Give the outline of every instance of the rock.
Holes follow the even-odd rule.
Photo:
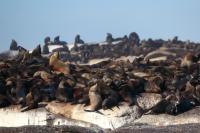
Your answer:
[[[12,106],[2,109],[0,109],[0,118],[1,116],[0,123],[1,127],[15,127],[28,126],[32,125],[33,126],[52,126],[50,127],[57,126],[65,125],[72,126],[76,126],[94,129],[96,130],[100,130],[101,128],[97,126],[86,122],[78,121],[70,119],[66,119],[66,118],[60,115],[55,115],[49,112],[44,108],[39,108],[24,112],[20,112],[20,107],[15,105],[16,106]],[[13,119],[14,118],[16,119]]]
[[[129,132],[138,133],[150,133],[148,132],[157,133],[184,133],[182,132],[186,133],[190,133],[192,132],[196,133],[199,132],[199,128],[200,124],[185,124],[170,126],[159,126],[143,125],[142,124],[132,125],[131,124],[126,126],[125,126],[112,131],[110,132],[113,133],[131,133]]]
[[[149,77],[150,75],[150,74],[142,72],[135,72],[133,71],[134,76],[143,78],[144,77]]]
[[[146,61],[151,59],[152,58],[156,58],[165,56],[167,58],[172,57],[170,58],[175,58],[176,56],[176,54],[172,52],[168,51],[165,49],[160,49],[156,50],[147,54],[144,58],[145,61],[146,59]]]
[[[46,37],[45,45],[49,47],[49,52],[56,52],[51,54],[50,58],[44,58],[41,54],[41,50],[40,46],[33,50],[32,54],[25,52],[13,42],[13,49],[17,48],[19,52],[18,57],[9,58],[5,58],[10,56],[11,52],[1,54],[0,67],[0,107],[6,107],[10,105],[20,104],[24,111],[29,115],[27,110],[31,109],[40,108],[39,103],[44,102],[49,102],[47,108],[50,111],[56,114],[61,114],[68,118],[87,123],[92,123],[104,128],[110,128],[114,129],[128,123],[131,123],[145,112],[158,114],[165,113],[176,115],[183,113],[200,105],[199,99],[200,89],[199,60],[200,56],[198,52],[200,49],[199,45],[178,41],[182,45],[175,45],[170,41],[165,41],[160,39],[154,40],[143,41],[144,45],[140,46],[140,39],[136,32],[132,32],[127,42],[127,36],[124,40],[121,38],[108,38],[109,45],[97,43],[91,45],[87,44],[82,45],[83,41],[81,40],[79,34],[76,38],[75,43],[76,48],[69,50],[65,43],[59,40],[59,35],[54,40],[54,42],[50,42],[50,38]],[[102,62],[93,65],[85,64],[79,65],[80,62],[86,63],[93,59],[101,59]],[[66,122],[64,118],[59,120],[43,123],[52,125]],[[42,114],[41,121],[46,121],[46,113]],[[24,121],[30,123],[35,121],[28,117]],[[55,99],[66,103],[61,103],[51,102]],[[179,119],[175,116],[170,116],[172,123],[174,118]],[[180,65],[183,60],[187,61],[184,65]],[[184,119],[191,122],[196,119]],[[5,117],[2,112],[2,121]],[[187,52],[192,54],[184,56]],[[182,117],[187,118],[188,114]],[[38,118],[35,114],[33,118]],[[48,46],[54,46],[52,49]],[[142,56],[134,57],[138,55]]]
[[[5,133],[64,133],[62,132],[67,133],[98,133],[96,132],[100,133],[104,133],[105,132],[101,129],[95,128],[90,128],[92,127],[88,128],[82,127],[72,125],[68,126],[64,125],[66,126],[35,126],[31,125],[31,126],[14,127],[2,127],[0,128],[0,132]]]
[[[113,110],[106,110],[100,109],[99,111],[95,112],[88,112],[84,111],[84,105],[79,105],[81,104],[75,105],[71,105],[68,103],[62,103],[50,102],[46,107],[47,110],[55,114],[59,114],[64,116],[67,118],[68,118],[80,121],[88,122],[99,126],[105,129],[107,128],[111,128],[111,129],[120,127],[138,118],[142,115],[141,110],[136,106],[132,106],[120,105],[119,107],[115,107],[111,109]]]
[[[168,114],[152,115],[144,115],[140,118],[134,121],[134,124],[142,124],[158,126],[165,126],[174,125],[189,124],[200,123],[200,107],[197,107],[189,111],[179,115],[175,116],[167,115]]]
[[[162,57],[158,57],[149,59],[150,62],[155,62],[162,61],[166,61],[167,59],[167,57],[165,56],[160,56]]]
[[[141,93],[143,94],[139,94],[141,95],[137,97],[137,102],[140,107],[144,110],[148,110],[152,108],[158,104],[160,101],[161,103],[162,97],[160,94],[150,93]]]

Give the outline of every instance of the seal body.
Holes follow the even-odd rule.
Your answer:
[[[54,71],[60,72],[65,74],[66,75],[70,74],[70,64],[67,64],[58,59],[59,58],[59,54],[60,53],[56,52],[50,57],[49,62],[49,66],[51,66]]]
[[[99,110],[97,109],[101,106],[102,100],[102,98],[99,92],[99,88],[97,84],[94,85],[90,88],[89,93],[90,106],[86,109],[84,110],[87,111],[94,111]]]

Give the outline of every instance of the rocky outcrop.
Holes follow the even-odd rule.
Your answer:
[[[193,109],[182,114],[176,116],[166,115],[168,114],[152,115],[144,115],[140,118],[134,121],[134,124],[144,124],[156,126],[165,126],[174,125],[189,124],[200,123],[200,107],[197,107]]]
[[[136,106],[133,106],[129,108],[126,106],[119,106],[119,108],[114,108],[110,110],[95,112],[91,113],[83,111],[84,106],[80,105],[72,105],[61,103],[51,102],[53,103],[49,103],[45,110],[44,108],[40,108],[32,110],[25,112],[20,112],[20,106],[13,106],[2,109],[0,109],[0,118],[1,116],[0,123],[1,127],[14,127],[18,127],[25,126],[22,128],[16,128],[15,131],[20,130],[25,128],[30,131],[34,128],[41,129],[45,132],[48,128],[52,128],[49,132],[53,131],[55,127],[56,129],[62,131],[67,127],[69,131],[73,131],[80,132],[79,128],[84,132],[108,132],[107,128],[111,128],[115,132],[133,132],[140,131],[145,132],[152,131],[156,132],[163,131],[167,132],[171,131],[182,132],[187,130],[196,132],[199,126],[200,120],[200,107],[197,107],[189,111],[179,115],[175,116],[168,115],[164,114],[156,115],[144,115],[140,118],[140,112]],[[54,114],[47,111],[48,110],[55,113]],[[7,132],[9,129],[4,128]],[[11,130],[14,128],[8,128]],[[4,129],[2,128],[0,130],[1,131]]]
[[[130,106],[130,107],[126,105],[121,105],[117,107],[115,107],[109,110],[104,110],[102,109],[96,112],[88,112],[84,111],[84,105],[72,105],[64,103],[62,103],[50,102],[46,107],[47,110],[55,114],[59,114],[71,119],[82,121],[90,123],[97,125],[102,128],[107,129],[105,128],[110,128],[112,129],[120,127],[133,121],[141,116],[142,114],[141,110],[136,106]]]
[[[31,126],[58,126],[65,125],[72,126],[76,126],[95,129],[99,129],[101,128],[91,123],[89,123],[82,121],[73,120],[66,117],[64,117],[58,114],[57,115],[47,111],[44,107],[43,107],[36,109],[31,110],[26,112],[21,112],[19,106],[11,106],[6,108],[0,109],[0,118],[1,116],[0,122],[0,126],[3,127],[12,127]]]

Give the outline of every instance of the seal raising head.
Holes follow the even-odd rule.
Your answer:
[[[60,72],[66,74],[64,75],[69,75],[70,73],[70,64],[65,64],[63,61],[59,60],[59,54],[60,53],[57,52],[53,53],[54,54],[50,57],[49,62],[49,66],[51,66],[54,71]]]

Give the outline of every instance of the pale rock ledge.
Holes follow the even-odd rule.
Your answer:
[[[74,120],[82,121],[94,124],[102,128],[106,129],[111,128],[111,129],[115,129],[122,126],[127,124],[133,121],[138,118],[142,115],[141,110],[136,106],[119,105],[118,107],[115,107],[111,109],[106,110],[100,109],[99,111],[95,112],[88,112],[84,111],[84,105],[79,104],[77,105],[73,105],[66,103],[62,103],[50,102],[46,107],[47,110],[55,114],[60,114],[66,117]]]

